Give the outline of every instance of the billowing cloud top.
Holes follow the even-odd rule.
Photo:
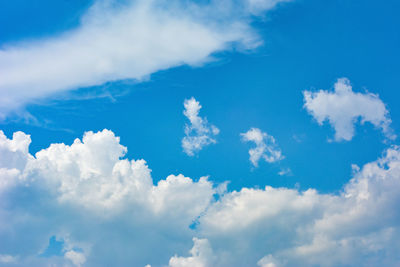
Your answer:
[[[102,84],[106,82],[124,79],[133,79],[140,80],[157,71],[185,64],[195,66],[210,60],[213,53],[231,48],[235,46],[245,50],[258,46],[261,42],[249,24],[249,17],[253,14],[262,14],[284,0],[240,0],[214,1],[204,4],[189,1],[139,0],[118,1],[98,0],[83,17],[79,27],[59,35],[38,40],[5,45],[0,50],[0,119],[28,103],[63,91]]]
[[[400,263],[398,252],[400,248],[399,229],[400,151],[398,147],[389,148],[381,158],[360,168],[354,167],[354,176],[339,194],[322,194],[312,189],[301,191],[295,189],[266,187],[262,189],[243,188],[239,191],[225,192],[205,177],[195,181],[182,175],[171,175],[154,185],[149,169],[144,160],[129,160],[124,158],[127,149],[119,143],[119,139],[109,129],[97,133],[87,132],[82,140],[76,139],[72,145],[54,144],[32,156],[28,151],[31,137],[21,132],[15,133],[10,140],[0,131],[0,148],[3,156],[0,161],[0,265],[27,266],[47,266],[52,264],[59,266],[146,266],[162,266],[169,263],[170,266],[306,266],[314,265],[327,266],[374,266],[378,265],[395,266]],[[62,250],[57,256],[47,257],[39,256],[46,248],[52,235],[64,241]]]

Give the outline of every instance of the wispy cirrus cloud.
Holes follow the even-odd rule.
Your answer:
[[[221,2],[197,3],[191,1],[137,0],[120,1],[97,0],[81,19],[80,26],[62,34],[32,41],[27,41],[14,44],[2,44],[0,51],[0,118],[4,118],[10,113],[22,108],[26,104],[35,102],[58,93],[79,88],[99,85],[112,81],[127,79],[143,80],[154,72],[182,65],[199,66],[212,59],[213,53],[234,48],[251,49],[262,43],[250,24],[252,14],[262,14],[284,0],[269,0],[257,1],[243,0],[239,1],[229,0]]]

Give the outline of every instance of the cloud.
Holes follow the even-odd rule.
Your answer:
[[[77,252],[73,250],[69,250],[71,251],[67,251],[64,256],[65,258],[70,260],[75,266],[81,266],[85,263],[86,259],[83,253]]]
[[[185,109],[183,113],[189,119],[190,123],[185,125],[185,135],[182,141],[182,146],[184,151],[187,155],[192,156],[199,151],[205,146],[216,143],[214,136],[219,135],[219,129],[213,125],[209,124],[206,118],[199,117],[199,112],[202,107],[199,102],[192,97],[191,99],[185,99],[184,104]]]
[[[250,25],[250,16],[255,9],[261,14],[286,0],[249,1],[245,0],[240,1],[228,0],[223,2],[213,1],[207,4],[188,1],[141,0],[135,1],[97,0],[82,18],[79,26],[56,36],[10,44],[3,44],[0,50],[0,119],[22,108],[27,104],[37,102],[44,98],[62,92],[79,88],[99,85],[117,80],[132,79],[140,81],[157,71],[182,65],[199,66],[211,60],[214,53],[234,48],[243,49],[252,49],[263,43]]]
[[[271,136],[257,128],[252,128],[245,133],[241,133],[242,139],[245,142],[255,142],[256,147],[249,150],[250,160],[254,167],[258,167],[258,163],[261,158],[267,162],[272,163],[283,159],[281,151],[277,145],[275,140],[273,136]]]
[[[175,256],[170,259],[169,264],[170,267],[185,267],[189,266],[194,267],[203,267],[212,266],[213,262],[212,263],[213,253],[211,247],[207,239],[203,239],[193,238],[194,243],[193,247],[190,251],[191,256],[187,257],[181,257]]]
[[[267,187],[261,188],[243,188],[238,191],[225,191],[205,177],[196,180],[180,175],[171,175],[154,183],[149,168],[144,160],[129,160],[124,157],[127,149],[119,143],[119,139],[109,129],[97,133],[87,132],[81,140],[77,139],[71,145],[53,144],[32,156],[29,152],[30,137],[22,132],[14,134],[11,140],[0,134],[0,147],[7,158],[0,157],[1,168],[0,181],[10,180],[0,192],[0,253],[4,259],[16,259],[12,264],[16,266],[116,266],[166,266],[226,266],[398,266],[400,262],[398,252],[400,248],[400,212],[398,208],[400,201],[400,147],[388,148],[382,157],[359,168],[353,168],[354,175],[338,194],[324,194],[312,189],[301,191],[297,189]],[[63,241],[62,255],[47,257],[40,256],[53,236]],[[16,170],[13,176],[3,174],[11,170]]]
[[[9,263],[13,263],[17,261],[17,258],[13,256],[9,255],[6,255],[0,254],[0,263],[9,264]]]
[[[244,188],[227,194],[208,208],[206,214],[200,218],[200,232],[210,240],[216,255],[222,258],[222,251],[227,251],[236,256],[231,260],[227,256],[223,266],[236,265],[240,266],[266,256],[274,261],[262,261],[258,264],[274,263],[278,266],[375,266],[383,263],[388,266],[399,265],[400,259],[395,252],[400,248],[399,235],[399,213],[396,208],[400,200],[400,152],[398,146],[387,150],[381,159],[367,164],[346,184],[339,195],[321,194],[311,188],[302,192],[294,189],[265,187],[265,190]]]
[[[257,266],[258,265],[261,267],[278,267],[279,265],[276,260],[271,256],[273,255],[267,255],[257,262]]]
[[[104,130],[98,133],[86,132],[82,139],[76,139],[72,145],[54,144],[40,151],[34,156],[29,154],[30,137],[20,132],[13,135],[13,139],[0,138],[0,146],[8,157],[0,159],[3,172],[0,172],[0,181],[7,180],[7,185],[0,192],[0,254],[9,255],[21,255],[21,261],[15,266],[45,266],[52,261],[56,261],[58,266],[70,266],[71,262],[84,266],[103,266],[112,263],[116,266],[137,265],[146,265],[149,260],[148,252],[159,245],[165,247],[164,252],[158,253],[159,261],[167,261],[171,255],[180,251],[185,239],[190,240],[193,232],[189,227],[209,205],[218,189],[205,176],[195,181],[182,175],[171,175],[154,185],[150,175],[151,171],[144,160],[130,160],[122,158],[128,149],[119,144],[119,139],[110,131]],[[43,258],[39,256],[46,248],[52,235],[65,242],[64,257]],[[2,174],[16,170],[13,176]],[[171,240],[170,236],[177,236],[176,242]],[[9,161],[14,157],[19,161]]]
[[[293,174],[291,169],[289,168],[285,168],[281,169],[278,173],[278,175],[283,176],[287,176],[285,175],[289,176],[292,176]]]
[[[337,79],[337,81],[334,86],[334,92],[330,92],[325,90],[321,90],[317,92],[304,91],[304,106],[307,110],[317,121],[321,125],[327,120],[335,130],[335,141],[339,141],[343,140],[348,141],[352,139],[354,135],[354,125],[360,120],[361,124],[369,122],[379,129],[390,139],[395,139],[396,137],[390,127],[391,121],[390,117],[385,105],[381,100],[378,95],[370,93],[356,93],[352,91],[352,87],[349,80],[345,78]]]

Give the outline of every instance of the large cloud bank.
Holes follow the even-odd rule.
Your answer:
[[[154,184],[149,167],[144,160],[129,160],[125,158],[126,148],[119,143],[119,139],[109,129],[97,133],[87,132],[81,140],[76,139],[72,145],[54,144],[32,156],[29,152],[30,137],[22,132],[16,132],[10,140],[0,131],[0,266],[146,266],[258,266],[398,266],[400,262],[399,250],[400,246],[400,209],[400,149],[396,147],[389,148],[380,159],[360,167],[354,166],[354,176],[338,194],[322,194],[312,189],[301,191],[295,189],[266,187],[262,189],[246,188],[231,192],[225,190],[224,184],[218,186],[205,177],[196,180],[180,175],[171,175]],[[62,252],[50,257],[42,256],[53,236],[64,242]]]
[[[99,85],[109,81],[128,79],[142,80],[157,71],[183,65],[198,66],[210,60],[213,53],[234,48],[249,49],[257,47],[262,42],[250,25],[252,16],[257,16],[287,0],[234,0],[202,2],[174,0],[170,1],[160,0],[97,0],[82,18],[80,26],[57,36],[51,36],[44,39],[22,42],[15,44],[3,44],[0,48],[0,119],[26,105],[59,92],[84,87]]]

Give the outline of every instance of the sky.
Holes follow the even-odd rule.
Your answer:
[[[0,183],[0,266],[269,266],[399,266],[400,232],[400,150],[399,146],[400,112],[397,79],[400,63],[399,1],[391,0],[380,3],[368,0],[208,0],[89,0],[0,1]]]

